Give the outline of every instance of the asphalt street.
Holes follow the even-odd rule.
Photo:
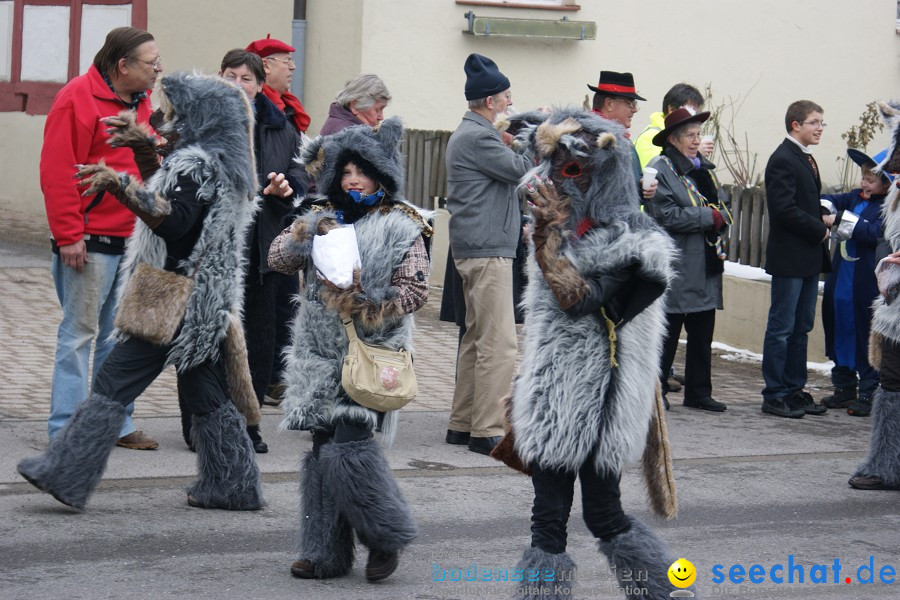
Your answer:
[[[24,482],[15,471],[17,460],[40,451],[46,443],[46,415],[58,315],[45,248],[2,241],[0,245],[0,437],[0,599],[86,599],[127,598],[270,599],[275,598],[460,600],[509,598],[516,583],[494,580],[499,570],[512,570],[529,542],[530,480],[483,456],[443,443],[452,391],[456,328],[436,320],[438,290],[420,316],[416,339],[421,398],[402,412],[397,442],[386,453],[418,523],[419,537],[404,551],[398,571],[385,581],[369,585],[363,575],[366,551],[358,545],[356,566],[348,577],[324,581],[302,581],[290,577],[298,520],[297,472],[301,457],[311,443],[308,434],[278,430],[278,409],[264,410],[263,432],[271,451],[258,457],[268,504],[262,511],[242,513],[188,508],[183,490],[195,472],[195,457],[181,441],[171,373],[165,374],[138,402],[137,425],[161,441],[159,451],[114,450],[104,480],[83,512],[69,509]],[[900,582],[885,583],[900,566],[900,492],[855,492],[846,483],[868,446],[869,420],[833,410],[823,416],[788,421],[760,413],[759,365],[717,351],[714,361],[716,398],[729,404],[726,413],[714,414],[683,408],[677,395],[667,416],[679,495],[679,517],[667,523],[650,516],[639,468],[628,468],[622,479],[622,497],[627,512],[653,524],[678,556],[689,559],[699,572],[696,585],[703,598],[900,599]],[[623,598],[581,517],[577,496],[570,523],[569,550],[578,565],[578,598]],[[812,373],[809,386],[817,397],[825,392],[828,378]],[[875,582],[860,583],[869,576],[870,559]]]

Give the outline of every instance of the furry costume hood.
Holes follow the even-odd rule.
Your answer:
[[[254,115],[246,95],[223,78],[179,71],[162,78],[156,88],[164,121],[158,131],[163,135],[173,131],[178,134],[176,149],[196,144],[206,148],[213,158],[223,166],[222,174],[236,190],[247,189],[247,199],[253,199],[257,185],[257,180],[253,149],[253,137]],[[244,152],[231,152],[236,148],[250,148],[249,158]]]
[[[368,163],[377,173],[377,181],[383,185],[389,196],[396,198],[403,193],[405,181],[402,158],[400,152],[400,143],[402,139],[403,127],[399,117],[392,117],[382,122],[377,130],[365,125],[349,127],[329,136],[320,136],[304,143],[301,153],[301,161],[305,166],[310,175],[316,178],[317,187],[321,194],[327,194],[340,180],[343,167],[356,155]]]
[[[572,202],[570,224],[573,231],[583,219],[588,218],[595,224],[608,224],[616,220],[651,228],[651,219],[642,218],[637,201],[636,183],[631,170],[632,159],[624,128],[614,122],[575,108],[556,109],[552,114],[532,112],[510,117],[509,131],[516,136],[516,144],[527,145],[533,149],[538,165],[522,178],[523,185],[536,176],[552,178],[561,194],[568,196]]]

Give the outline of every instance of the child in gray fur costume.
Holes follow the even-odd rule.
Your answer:
[[[619,481],[624,464],[641,457],[656,396],[657,365],[665,330],[664,292],[672,275],[670,263],[675,251],[671,240],[638,206],[629,147],[622,127],[584,111],[556,110],[541,124],[523,128],[517,137],[530,143],[539,162],[521,181],[533,203],[534,229],[529,264],[529,282],[524,298],[526,327],[523,363],[515,387],[510,418],[515,452],[531,474],[535,495],[532,516],[532,542],[517,567],[524,569],[553,570],[554,579],[516,589],[516,598],[572,598],[575,564],[566,552],[567,528],[576,477],[582,482],[583,517],[617,575],[627,572],[646,574],[646,581],[621,583],[636,589],[635,598],[669,599],[667,571],[674,559],[659,536],[635,518],[624,514],[620,501]]]
[[[888,263],[886,272],[878,275],[880,296],[873,302],[873,316],[868,361],[879,370],[880,384],[874,395],[872,413],[872,429],[868,455],[849,482],[852,487],[863,490],[900,490],[900,302],[897,298],[900,277],[896,274],[900,269],[900,180],[896,180],[883,204],[884,236],[890,255],[884,260]],[[875,169],[892,173],[900,173],[900,103],[882,103],[879,107],[892,132],[891,145],[882,164]]]
[[[244,420],[230,400],[228,387],[234,371],[246,365],[225,364],[225,346],[234,342],[228,331],[239,331],[245,231],[255,208],[254,193],[257,186],[251,143],[252,114],[244,93],[222,79],[177,72],[162,79],[157,91],[164,120],[159,132],[178,142],[145,186],[126,174],[116,173],[102,164],[81,166],[78,173],[89,194],[104,192],[116,197],[140,218],[126,248],[120,297],[139,262],[188,276],[195,274],[195,281],[180,328],[171,344],[160,345],[118,332],[119,340],[94,379],[92,392],[41,456],[21,460],[17,469],[28,481],[67,505],[82,509],[101,476],[124,415],[124,407],[135,399],[169,363],[174,365],[193,417],[192,441],[197,450],[199,477],[188,489],[188,502],[191,506],[251,511],[263,507],[260,476]]]
[[[303,460],[300,485],[301,503],[299,557],[290,570],[298,578],[326,578],[344,575],[352,568],[354,553],[353,531],[370,551],[365,575],[370,582],[388,577],[398,565],[398,552],[414,538],[416,530],[409,510],[372,431],[379,427],[389,441],[396,423],[396,412],[379,413],[355,403],[341,387],[341,366],[349,344],[341,316],[352,316],[358,336],[365,342],[397,349],[411,349],[414,312],[427,301],[428,260],[423,237],[432,233],[421,213],[402,199],[403,168],[398,149],[403,130],[398,118],[385,120],[376,132],[367,126],[355,126],[305,144],[301,155],[308,172],[316,178],[320,197],[305,200],[308,210],[283,232],[270,247],[269,266],[285,274],[303,269],[304,283],[293,328],[293,342],[286,356],[284,413],[286,428],[313,431],[314,446]],[[354,224],[362,263],[351,288],[341,290],[317,277],[311,257],[313,238],[341,224]]]

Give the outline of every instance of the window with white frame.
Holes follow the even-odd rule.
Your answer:
[[[70,79],[87,71],[110,29],[122,26],[146,28],[147,14],[147,0],[0,0],[0,112],[24,111],[30,114],[46,114],[57,91]]]

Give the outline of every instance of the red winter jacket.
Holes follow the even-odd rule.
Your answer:
[[[106,127],[99,119],[116,115],[126,107],[107,85],[96,67],[91,66],[86,74],[76,77],[63,87],[55,98],[46,120],[40,164],[40,181],[52,236],[60,246],[71,245],[81,240],[84,234],[128,237],[133,229],[135,216],[111,195],[105,195],[100,203],[91,209],[85,222],[85,209],[94,197],[82,197],[74,176],[76,164],[93,164],[103,159],[108,167],[140,177],[130,148],[112,148],[107,143]],[[149,97],[139,102],[136,118],[138,122],[147,123],[152,112]]]

